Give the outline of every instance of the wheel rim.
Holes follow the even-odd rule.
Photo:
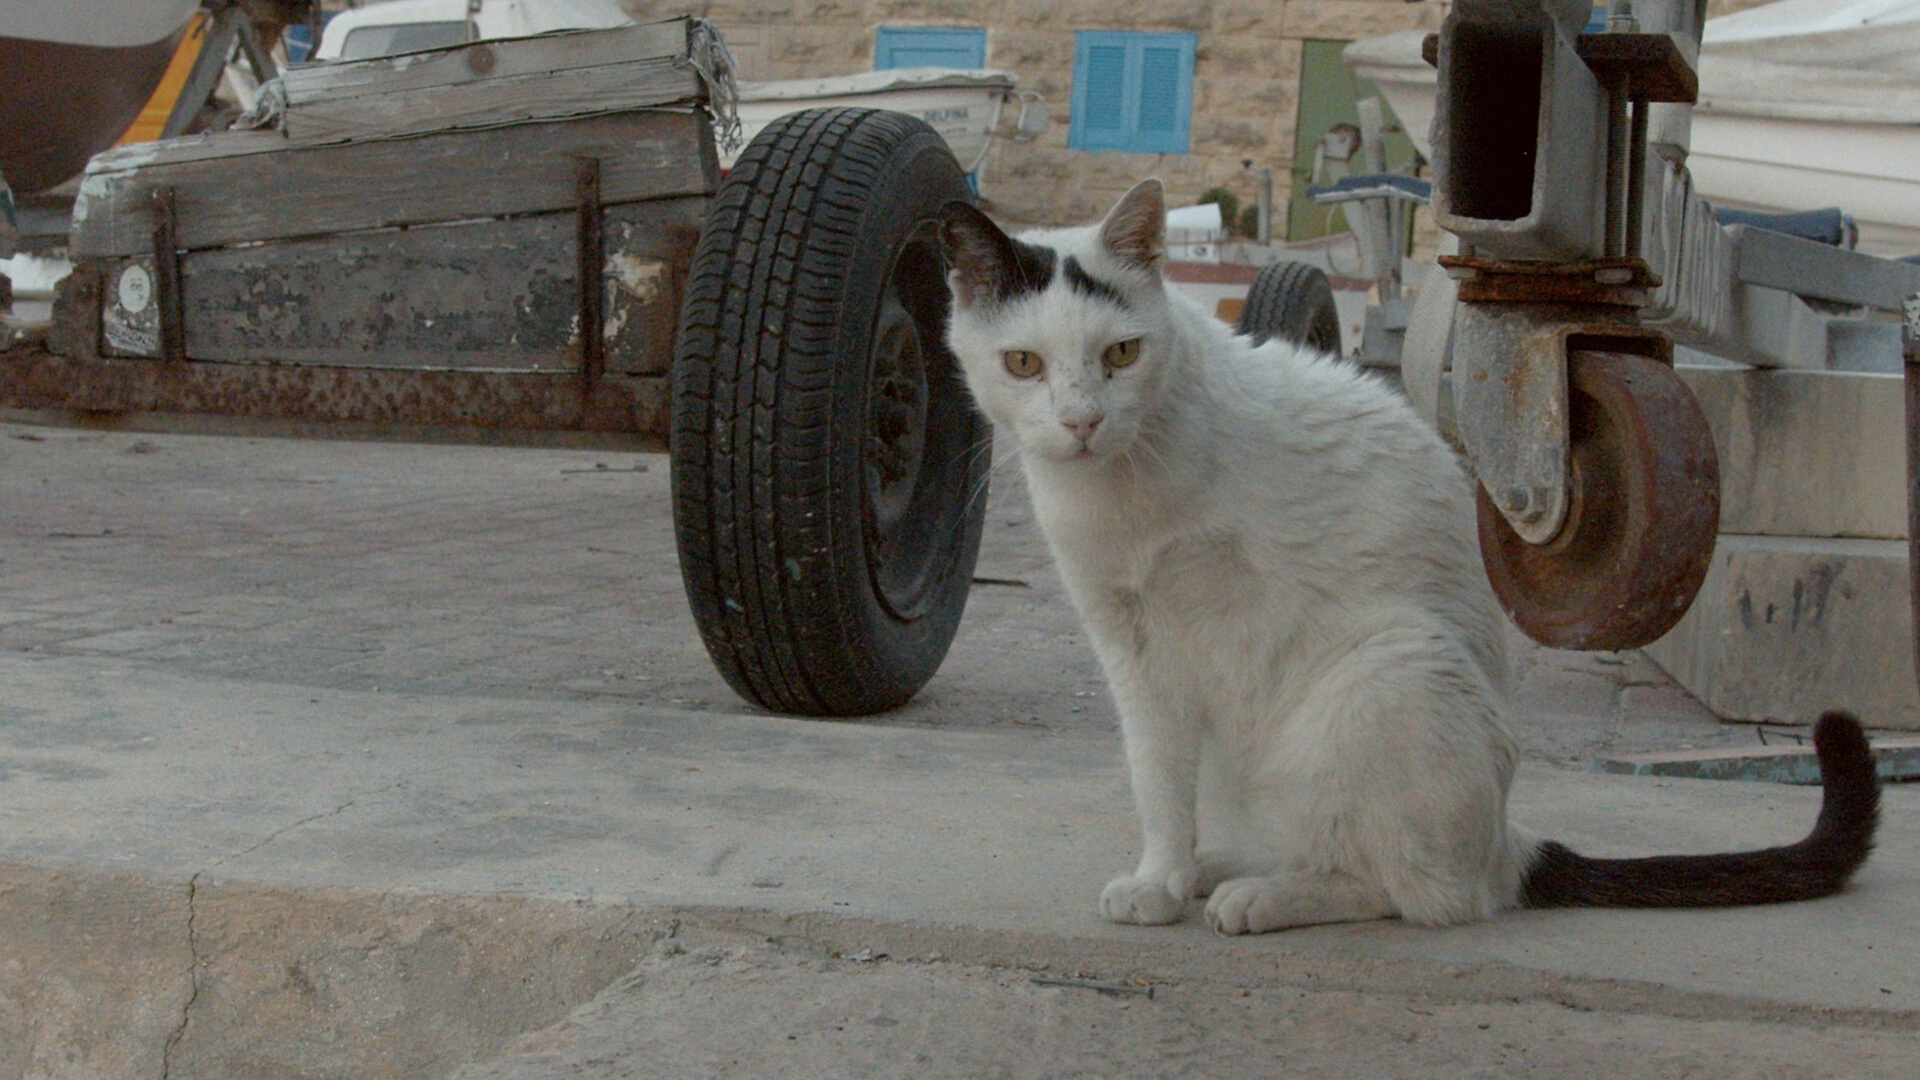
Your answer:
[[[1518,537],[1482,488],[1476,489],[1480,538],[1489,580],[1506,610],[1530,638],[1552,647],[1593,650],[1633,649],[1660,638],[1684,615],[1705,576],[1717,534],[1719,490],[1717,460],[1707,423],[1691,393],[1668,366],[1638,356],[1577,352],[1569,358],[1569,510],[1566,524],[1549,542],[1535,546]]]
[[[943,342],[946,295],[943,267],[930,222],[904,242],[888,273],[872,341],[863,463],[863,513],[868,569],[876,596],[890,615],[903,620],[919,619],[935,596],[939,564],[953,525],[935,509],[940,487],[954,463],[939,461],[941,447],[931,446],[941,372],[954,376]]]
[[[917,328],[909,312],[890,291],[880,315],[873,352],[865,465],[876,533],[883,543],[896,532],[909,509],[925,452],[927,395],[925,364]]]
[[[1327,318],[1323,312],[1317,313],[1306,343],[1317,351],[1337,356],[1341,353],[1340,331],[1337,314]]]

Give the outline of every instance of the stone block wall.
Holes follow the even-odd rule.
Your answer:
[[[1041,92],[1052,111],[1048,131],[1031,143],[998,142],[983,169],[982,191],[997,216],[1018,224],[1063,224],[1094,220],[1136,180],[1157,175],[1168,185],[1171,205],[1187,205],[1210,186],[1226,186],[1248,203],[1256,197],[1259,168],[1273,171],[1276,207],[1284,208],[1294,147],[1303,40],[1350,39],[1407,28],[1437,29],[1449,5],[1436,0],[941,0],[621,0],[636,18],[659,18],[690,11],[711,18],[736,47],[746,79],[765,80],[848,74],[871,70],[876,26],[966,26],[987,28],[987,66],[1015,72],[1022,88]],[[1076,30],[1187,30],[1198,34],[1189,154],[1184,155],[1078,151],[1067,149]]]

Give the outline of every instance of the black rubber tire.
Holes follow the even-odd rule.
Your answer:
[[[935,229],[937,211],[949,200],[971,198],[963,174],[943,139],[920,119],[875,109],[812,109],[776,120],[752,139],[715,196],[689,272],[674,360],[671,453],[674,515],[683,579],[702,640],[723,677],[739,694],[773,711],[814,716],[868,715],[901,706],[933,675],[951,643],[969,591],[983,521],[990,442],[988,424],[974,408],[944,339],[949,297]]]
[[[1276,337],[1334,355],[1341,353],[1339,319],[1328,277],[1316,267],[1299,262],[1278,262],[1262,267],[1251,284],[1235,330],[1254,339],[1256,345]]]

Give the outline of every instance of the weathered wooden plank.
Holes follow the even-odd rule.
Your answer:
[[[312,238],[189,253],[183,260],[182,285],[187,357],[197,361],[256,362],[462,370],[577,371],[579,364],[576,217],[564,212],[528,217]],[[706,201],[696,197],[614,206],[605,212],[603,289],[605,370],[614,375],[662,375],[669,366],[680,291]],[[157,351],[150,294],[122,285],[122,269],[152,265],[146,258],[104,261],[100,334],[108,355],[152,356]]]
[[[178,244],[191,250],[282,238],[571,208],[576,199],[573,160],[584,156],[601,160],[602,200],[608,204],[709,193],[717,179],[710,125],[701,111],[660,110],[415,138],[257,153],[258,140],[245,138],[238,156],[158,155],[144,159],[118,157],[88,173],[77,201],[71,245],[77,258],[149,254],[153,227],[151,191],[171,186],[178,210]]]
[[[404,136],[429,132],[492,127],[538,120],[586,116],[642,107],[696,103],[703,97],[699,75],[684,61],[653,60],[576,70],[562,75],[544,73],[454,85],[319,100],[299,109],[288,107],[284,127],[289,142],[298,146]]]
[[[704,100],[704,86],[688,58],[690,21],[683,18],[645,25],[481,42],[425,53],[295,69],[282,78],[285,93],[284,132],[291,143],[303,145],[589,115],[618,110]]]
[[[489,80],[651,60],[687,57],[689,48],[688,19],[680,18],[635,26],[556,33],[527,38],[477,42],[445,50],[291,68],[281,76],[291,109],[321,100],[463,85]]]
[[[116,146],[97,154],[88,164],[86,177],[106,177],[147,167],[170,165],[212,158],[229,158],[248,154],[285,151],[290,145],[280,131],[243,131],[204,132],[167,139]]]

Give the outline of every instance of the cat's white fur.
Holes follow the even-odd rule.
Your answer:
[[[1076,257],[1090,275],[1121,290],[1127,309],[1086,297],[1057,275],[1051,288],[1001,304],[970,304],[957,269],[950,342],[978,404],[1017,447],[1037,517],[1113,688],[1144,842],[1138,868],[1105,887],[1099,909],[1113,921],[1150,924],[1181,919],[1189,898],[1210,895],[1205,916],[1218,931],[1236,933],[1397,915],[1420,924],[1459,924],[1513,905],[1538,840],[1507,822],[1506,798],[1518,751],[1502,719],[1509,679],[1501,619],[1479,563],[1469,482],[1451,452],[1396,393],[1351,366],[1277,340],[1256,347],[1161,281],[1157,251],[1165,232],[1161,187],[1151,180],[1135,188],[1099,226],[1024,234],[1023,240]],[[1038,353],[1046,367],[1037,379],[1010,375],[1003,356],[1014,349]],[[1136,363],[1108,370],[1101,351],[1133,337],[1142,343]]]

